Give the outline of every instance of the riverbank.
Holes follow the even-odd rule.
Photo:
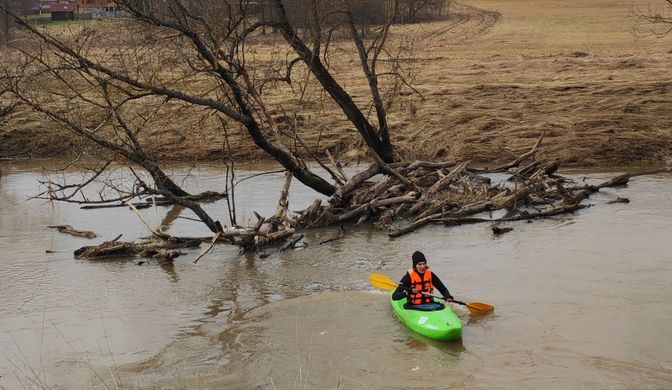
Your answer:
[[[393,33],[396,38],[403,36],[411,43],[413,60],[405,61],[414,71],[414,86],[419,94],[401,94],[389,110],[390,133],[399,155],[412,159],[450,158],[484,164],[507,161],[528,149],[544,131],[546,136],[538,158],[560,158],[565,166],[589,166],[668,164],[672,162],[672,79],[669,75],[672,62],[668,39],[640,38],[633,34],[632,7],[646,8],[649,1],[614,1],[607,7],[597,0],[559,2],[547,0],[472,0],[453,5],[450,19],[445,21],[397,27]],[[149,155],[162,161],[217,160],[223,157],[224,136],[217,118],[176,104],[168,114],[147,124],[142,140]],[[0,120],[0,158],[16,158],[66,156],[81,146],[81,141],[44,118],[20,106]],[[307,107],[297,118],[305,144],[325,146],[344,159],[360,159],[366,152],[357,134],[332,103],[313,108]],[[232,126],[229,131],[233,156],[240,161],[251,161],[266,157],[238,127]],[[354,72],[348,58],[340,58],[334,66],[341,74],[347,90],[358,99],[367,96],[366,85]],[[260,42],[260,51],[268,49]],[[90,146],[88,153],[97,152]]]

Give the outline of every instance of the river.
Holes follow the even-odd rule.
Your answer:
[[[408,389],[670,389],[672,382],[672,175],[635,177],[628,187],[604,190],[588,199],[593,206],[574,214],[539,221],[511,223],[514,230],[496,238],[485,224],[454,227],[430,226],[395,240],[368,226],[346,227],[346,238],[323,245],[318,243],[337,234],[337,228],[306,231],[305,249],[240,255],[236,247],[220,245],[196,264],[191,263],[201,250],[189,250],[169,266],[150,261],[139,265],[139,259],[89,261],[73,259],[72,250],[123,234],[122,240],[133,240],[148,233],[132,211],[125,209],[79,210],[79,206],[27,199],[39,192],[40,163],[3,163],[0,168],[0,340],[0,389],[81,389],[158,388],[191,389]],[[410,266],[410,254],[417,249],[424,252],[433,271],[441,277],[457,300],[488,302],[497,308],[493,314],[474,320],[461,308],[455,308],[465,325],[461,342],[435,342],[414,334],[394,318],[386,294],[369,286],[368,273],[379,272],[398,280]],[[238,186],[239,214],[249,218],[253,209],[267,216],[273,212],[284,175],[278,173],[249,179]],[[200,224],[177,216],[192,217],[190,212],[169,207],[141,210],[147,221],[169,227],[172,234],[209,234]],[[190,191],[224,190],[221,169],[206,165],[182,179]],[[101,238],[90,240],[69,236],[44,227],[49,224],[67,224],[99,233]],[[290,192],[290,211],[304,208],[317,196],[294,182]],[[615,172],[573,172],[570,176],[595,181],[613,177]],[[205,207],[213,216],[225,220],[224,200]],[[629,204],[605,204],[618,196],[630,198]],[[239,174],[239,178],[255,173],[255,166]],[[179,180],[185,169],[174,170]]]

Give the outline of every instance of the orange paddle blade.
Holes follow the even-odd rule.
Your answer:
[[[484,314],[494,310],[494,306],[487,304],[479,302],[469,302],[468,304],[467,302],[467,307],[472,314]]]

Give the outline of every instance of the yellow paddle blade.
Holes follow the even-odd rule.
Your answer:
[[[494,310],[494,306],[487,304],[479,302],[469,302],[468,304],[467,302],[467,307],[472,314],[484,314]]]
[[[375,287],[383,289],[388,290],[396,289],[399,285],[386,275],[374,273],[369,274],[371,284]]]

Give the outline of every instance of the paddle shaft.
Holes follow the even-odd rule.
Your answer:
[[[443,300],[445,301],[446,300],[445,298],[441,296],[435,295],[420,291],[421,294]],[[396,285],[408,291],[410,291],[413,289],[400,284]],[[465,303],[457,301],[451,300],[453,302],[466,305]]]
[[[446,301],[447,301],[444,297],[427,293],[425,292],[419,292],[424,295],[429,296]],[[469,307],[468,303],[463,302],[452,299],[448,301],[464,306]],[[411,288],[403,286],[399,284],[397,286],[407,290],[412,290]]]
[[[424,295],[429,296],[446,301],[451,302],[468,307],[469,305],[467,303],[460,301],[459,301],[452,299],[448,299],[448,300],[440,296],[435,295],[423,292],[420,292]]]
[[[420,294],[430,297],[443,300],[449,302],[453,302],[463,306],[469,307],[469,305],[461,301],[457,301],[453,299],[447,300],[446,298],[436,295],[420,291]],[[411,289],[407,287],[405,287],[399,284],[398,286],[404,289],[409,290]]]

